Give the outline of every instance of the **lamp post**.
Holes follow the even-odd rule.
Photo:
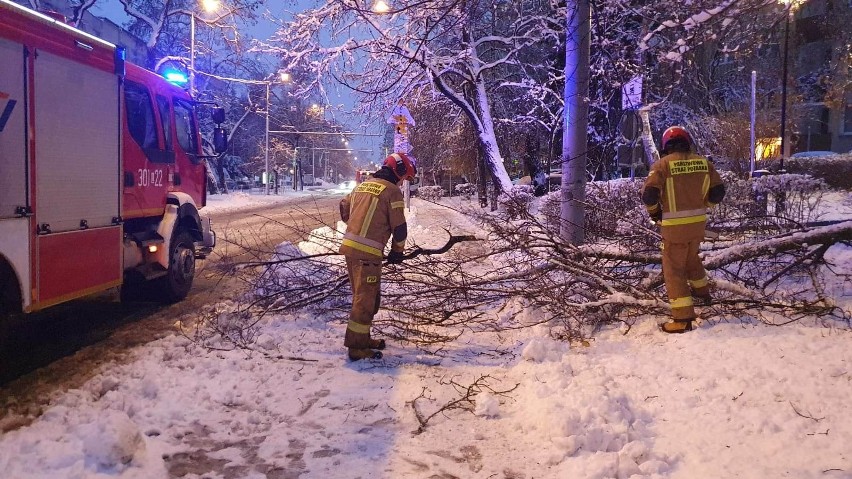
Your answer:
[[[190,14],[190,70],[189,74],[190,94],[194,99],[196,93],[195,84],[195,56],[196,58],[195,47],[196,13],[193,10]],[[208,12],[212,12],[219,8],[219,0],[202,0],[202,9]]]
[[[787,92],[788,58],[789,30],[790,4],[790,0],[783,0],[786,9],[785,14],[785,24],[784,43],[782,57],[782,81],[781,104],[780,147],[780,163],[779,171],[784,172],[784,159],[786,152],[786,114]]]
[[[269,148],[270,103],[270,95],[271,81],[267,81],[265,87],[266,87],[265,102],[265,167],[264,171],[265,177],[265,194],[269,196],[269,184],[271,177],[269,170]]]
[[[265,162],[265,173],[266,177],[265,186],[265,194],[270,195],[269,186],[271,177],[269,167],[269,154],[270,148],[269,144],[270,122],[270,91],[272,83],[273,83],[271,78],[265,82]],[[283,84],[289,82],[290,78],[289,73],[281,72],[280,75],[280,80]]]

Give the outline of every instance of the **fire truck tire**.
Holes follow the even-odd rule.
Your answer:
[[[159,299],[164,302],[171,303],[183,300],[188,295],[194,279],[195,269],[194,237],[186,229],[178,228],[173,234],[170,246],[168,274],[159,279],[158,290]]]
[[[129,274],[125,273],[124,279],[120,289],[120,299],[121,303],[131,303],[142,300],[144,298],[142,293],[143,289],[144,281]]]
[[[20,298],[17,280],[15,280],[11,269],[7,263],[0,263],[0,363],[3,363],[6,355],[10,350],[9,338],[10,334],[10,326],[14,318],[21,315]]]

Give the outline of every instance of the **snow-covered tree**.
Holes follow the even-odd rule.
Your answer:
[[[544,0],[507,1],[503,0],[460,1],[456,0],[394,1],[389,12],[379,13],[366,8],[364,2],[353,0],[333,0],[294,16],[292,21],[286,22],[263,49],[278,54],[289,68],[315,71],[314,81],[302,88],[324,92],[328,80],[337,80],[356,91],[362,99],[360,112],[375,119],[384,116],[392,104],[427,85],[451,101],[468,117],[475,131],[478,145],[499,188],[508,189],[511,185],[495,135],[495,119],[492,112],[494,91],[506,83],[533,88],[525,79],[523,62],[529,50],[556,46],[563,24],[552,13],[555,6]]]

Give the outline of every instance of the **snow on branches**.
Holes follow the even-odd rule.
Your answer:
[[[410,342],[434,352],[466,332],[497,331],[546,325],[556,339],[579,340],[592,336],[602,325],[623,324],[628,330],[636,321],[649,316],[667,320],[670,312],[660,269],[659,235],[648,221],[639,201],[639,181],[624,180],[590,184],[587,196],[587,245],[575,246],[560,240],[547,209],[533,203],[530,208],[494,213],[470,210],[460,224],[474,224],[479,241],[460,244],[441,255],[419,255],[400,265],[387,265],[383,273],[382,309],[373,324],[383,336]],[[708,227],[719,233],[719,238],[705,243],[702,255],[715,292],[713,306],[701,308],[704,321],[750,321],[778,325],[808,317],[849,325],[852,313],[838,306],[832,285],[850,285],[852,274],[833,266],[829,249],[852,243],[852,221],[808,226],[808,219],[760,213],[749,207],[715,211]],[[330,321],[346,321],[350,296],[343,259],[335,254],[341,235],[335,226],[307,233],[311,239],[299,247],[279,247],[273,259],[245,265],[241,270],[252,275],[253,292],[231,317],[242,318],[248,326],[270,313],[299,314],[306,311]],[[787,189],[789,201],[814,202],[823,190],[801,177],[793,183],[806,186],[800,194]],[[436,242],[447,241],[446,233],[426,235]],[[461,212],[447,209],[443,216],[462,219]],[[778,193],[766,182],[770,197]],[[734,191],[730,201],[738,202]]]

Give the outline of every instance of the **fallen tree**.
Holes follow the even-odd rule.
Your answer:
[[[573,341],[591,338],[602,325],[623,324],[626,332],[639,318],[651,316],[665,321],[670,313],[660,270],[659,235],[641,214],[633,222],[600,204],[590,205],[597,216],[617,218],[618,227],[589,227],[594,244],[577,246],[563,242],[546,213],[531,213],[523,208],[507,208],[513,215],[467,212],[480,240],[471,242],[473,235],[446,232],[449,238],[441,248],[410,247],[405,264],[387,266],[383,273],[382,309],[373,325],[385,336],[414,343],[433,351],[467,331],[500,331],[547,324],[555,337]],[[734,233],[723,232],[718,240],[706,243],[702,256],[715,291],[714,304],[700,310],[705,321],[746,321],[777,326],[805,318],[816,318],[849,327],[852,314],[835,303],[837,292],[828,290],[826,284],[852,284],[851,274],[832,265],[829,250],[852,243],[852,221],[809,228],[796,221],[784,221],[784,227],[759,221],[751,232],[736,227]],[[350,296],[343,258],[336,253],[341,235],[332,225],[320,230],[305,233],[310,239],[299,248],[293,245],[280,246],[267,261],[257,261],[233,267],[253,275],[252,292],[229,313],[215,312],[204,322],[208,331],[230,338],[232,345],[250,345],[252,328],[267,314],[310,312],[334,322],[348,319]]]

